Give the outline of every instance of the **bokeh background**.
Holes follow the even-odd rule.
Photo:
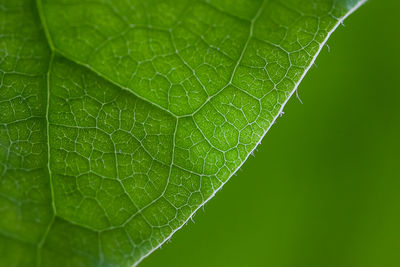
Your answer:
[[[224,187],[194,218],[195,223],[190,222],[173,236],[171,240],[141,263],[141,267],[171,266],[178,267],[236,267],[249,266],[294,267],[396,267],[400,265],[400,55],[400,1],[371,0],[345,21],[345,27],[340,27],[329,40],[330,52],[325,48],[299,88],[299,95],[304,104],[294,97],[289,102],[285,109],[285,114],[265,137],[255,156],[250,158],[240,171]]]

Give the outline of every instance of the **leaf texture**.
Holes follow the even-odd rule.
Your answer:
[[[364,1],[352,0],[229,0],[192,1],[188,0],[37,0],[0,0],[0,266],[134,266],[163,243],[191,217],[195,211],[211,198],[245,161],[272,125],[310,67],[333,30]]]

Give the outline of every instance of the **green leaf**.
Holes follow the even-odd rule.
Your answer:
[[[106,0],[0,0],[0,218],[0,266],[129,266],[139,262],[162,244],[220,189],[245,161],[277,118],[331,34],[345,18],[363,2],[354,0],[250,0],[208,0],[204,1],[176,0],[162,1]]]

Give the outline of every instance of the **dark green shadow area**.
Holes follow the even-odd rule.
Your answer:
[[[400,51],[400,29],[398,23],[399,2],[371,0],[346,21],[346,27],[340,27],[329,42],[331,52],[325,47],[316,63],[299,88],[299,94],[304,104],[293,98],[284,110],[285,114],[269,132],[255,154],[212,201],[207,204],[204,212],[200,210],[194,219],[197,224],[190,223],[177,233],[171,241],[142,262],[141,267],[163,266],[186,267],[257,266],[292,267],[382,267],[400,266],[400,77],[399,73]]]

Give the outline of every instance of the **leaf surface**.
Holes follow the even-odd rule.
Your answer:
[[[0,0],[0,218],[0,266],[130,266],[139,262],[163,243],[189,219],[199,207],[211,198],[245,161],[277,118],[332,32],[343,20],[363,2],[354,0],[279,1],[239,0],[178,1],[92,0]]]

